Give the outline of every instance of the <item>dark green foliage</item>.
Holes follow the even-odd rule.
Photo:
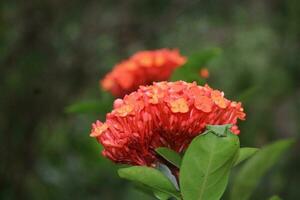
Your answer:
[[[85,100],[78,102],[74,103],[70,105],[65,108],[66,113],[85,114],[91,113],[93,114],[97,114],[109,112],[112,108],[113,98],[112,96],[103,92],[103,95],[97,100]]]
[[[184,79],[199,81],[198,70],[205,66],[211,71],[208,84],[225,92],[225,96],[243,101],[247,115],[247,121],[240,123],[241,132],[239,136],[242,146],[251,146],[258,147],[280,138],[297,137],[300,131],[299,121],[300,117],[299,75],[300,71],[300,30],[299,26],[300,0],[272,1],[187,1],[162,0],[128,1],[104,1],[30,0],[25,1],[3,0],[0,3],[0,171],[0,199],[82,199],[127,200],[140,199],[147,200],[151,198],[136,192],[117,176],[115,165],[100,156],[101,149],[95,140],[89,137],[90,125],[97,119],[104,119],[112,104],[102,109],[97,103],[85,104],[70,110],[90,113],[83,115],[64,113],[67,106],[86,100],[100,100],[102,94],[99,89],[99,80],[115,63],[139,50],[165,47],[178,48],[185,55],[191,55],[214,48],[222,49],[222,53],[200,66],[194,64],[193,74],[175,72]],[[254,192],[254,199],[267,199],[273,194],[277,194],[284,199],[298,199],[300,195],[299,187],[300,183],[300,158],[296,149],[284,157],[282,163],[276,166],[276,172],[263,177],[262,184]]]
[[[281,200],[281,198],[277,196],[273,196],[268,200]]]
[[[240,170],[234,180],[232,189],[231,194],[231,200],[245,200],[249,199],[255,188],[257,186],[261,179],[272,166],[279,160],[282,155],[294,142],[294,140],[282,140],[269,145],[263,148],[245,163]]]

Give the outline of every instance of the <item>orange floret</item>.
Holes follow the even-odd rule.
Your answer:
[[[200,77],[204,78],[205,79],[209,78],[210,74],[208,69],[206,68],[202,68],[199,73]]]

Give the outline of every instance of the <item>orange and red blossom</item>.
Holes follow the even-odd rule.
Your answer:
[[[155,81],[164,81],[168,79],[176,68],[182,66],[186,62],[186,58],[179,54],[178,50],[160,49],[159,50],[145,51],[141,51],[136,53],[128,59],[123,61],[115,66],[112,71],[105,76],[103,80],[100,81],[100,84],[103,89],[112,93],[116,97],[123,97],[124,95],[137,90],[140,85],[146,85],[151,84]]]
[[[195,83],[187,83],[182,80],[177,82],[157,82],[150,86],[141,86],[137,91],[125,96],[123,99],[117,99],[114,103],[114,109],[107,114],[105,123],[98,121],[92,125],[91,136],[96,138],[104,147],[102,154],[115,162],[136,165],[144,165],[153,166],[159,161],[155,149],[159,147],[167,147],[172,149],[179,153],[185,150],[193,138],[205,131],[206,125],[216,125],[233,124],[231,129],[235,134],[239,134],[237,123],[238,119],[245,120],[245,114],[241,103],[228,100],[224,97],[224,93],[218,90],[214,90],[207,85],[203,86],[199,86]]]

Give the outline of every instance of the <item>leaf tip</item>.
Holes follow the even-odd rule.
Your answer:
[[[230,124],[226,124],[224,125],[208,125],[206,126],[207,130],[211,131],[212,132],[216,135],[220,137],[226,137],[232,125]]]

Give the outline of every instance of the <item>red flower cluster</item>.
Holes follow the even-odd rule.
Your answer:
[[[237,119],[245,120],[245,114],[240,103],[228,100],[223,97],[223,92],[211,89],[208,85],[198,87],[196,83],[188,83],[181,81],[176,82],[159,82],[149,86],[141,86],[139,90],[130,94],[125,96],[123,100],[119,99],[115,100],[112,112],[107,114],[106,123],[98,121],[92,125],[91,137],[95,137],[104,147],[102,154],[115,162],[136,165],[155,165],[158,159],[154,149],[160,147],[167,147],[179,152],[184,151],[194,137],[202,133],[205,129],[206,125],[214,125],[233,124],[232,131],[238,135]]]
[[[100,81],[101,86],[104,90],[109,91],[116,97],[123,97],[124,95],[137,90],[140,85],[145,85],[152,84],[153,81],[164,81],[168,79],[175,68],[179,67],[186,62],[186,58],[179,54],[178,50],[159,49],[161,50],[147,51],[142,51],[135,54],[128,59],[118,64],[114,67],[113,71],[106,75],[104,79]]]

